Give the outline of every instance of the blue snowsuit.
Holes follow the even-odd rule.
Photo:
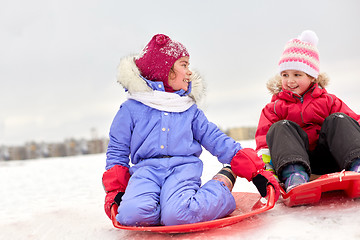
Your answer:
[[[107,152],[106,169],[119,165],[129,167],[131,176],[119,207],[117,218],[120,224],[141,226],[152,225],[172,225],[192,223],[216,219],[230,214],[235,208],[235,201],[229,189],[220,182],[215,180],[210,180],[201,187],[201,177],[203,169],[203,164],[199,157],[202,151],[202,146],[215,156],[221,163],[229,164],[236,152],[242,148],[239,144],[219,130],[216,125],[208,121],[202,110],[194,104],[184,112],[175,112],[158,110],[133,99],[129,99],[122,104],[113,121],[110,131],[110,140]],[[135,75],[130,82],[141,81],[154,90],[163,91],[163,84],[159,82],[152,82]],[[191,86],[187,93],[182,90],[172,94],[183,96],[190,94]],[[132,87],[118,80],[130,92]]]

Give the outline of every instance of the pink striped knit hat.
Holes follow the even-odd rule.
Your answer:
[[[171,68],[176,61],[180,58],[185,56],[189,56],[189,54],[184,46],[180,43],[171,39],[167,36],[163,34],[158,34],[154,36],[143,50],[139,56],[134,59],[136,64],[139,69],[142,76],[149,80],[154,81],[162,81],[164,85],[165,91],[170,92],[174,92],[174,90],[169,86],[168,81],[168,76]]]
[[[285,70],[297,70],[302,71],[315,78],[317,78],[319,74],[319,64],[320,66],[319,57],[319,52],[317,48],[318,38],[314,31],[306,30],[301,34],[298,38],[292,39],[285,45],[284,51],[280,59],[279,64],[279,73]]]

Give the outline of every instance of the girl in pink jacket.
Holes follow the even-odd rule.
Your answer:
[[[286,192],[298,185],[308,182],[310,174],[324,174],[344,170],[342,169],[360,172],[360,116],[353,112],[347,105],[334,95],[327,92],[325,88],[328,82],[327,76],[319,71],[319,53],[317,47],[318,38],[314,32],[308,30],[303,32],[298,38],[292,39],[286,44],[284,51],[279,62],[279,74],[267,83],[267,87],[273,95],[271,102],[264,107],[261,114],[256,134],[257,153],[262,157],[268,168],[273,171],[284,184]]]

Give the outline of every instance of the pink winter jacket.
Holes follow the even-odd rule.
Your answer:
[[[334,95],[327,92],[325,88],[322,88],[316,83],[302,96],[296,94],[287,90],[281,90],[273,95],[271,102],[266,105],[262,110],[255,137],[257,146],[256,151],[268,148],[266,141],[266,135],[271,125],[280,120],[289,120],[296,123],[308,134],[309,142],[309,150],[311,151],[315,149],[319,135],[320,130],[325,118],[334,113],[341,112],[360,122],[360,116],[355,113],[342,101]]]

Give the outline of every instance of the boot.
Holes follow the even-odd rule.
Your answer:
[[[309,176],[306,172],[304,167],[302,165],[298,164],[291,164],[287,166],[286,166],[282,172],[282,180],[284,183],[286,192],[288,192],[293,188],[309,181]]]
[[[357,159],[351,164],[350,171],[354,171],[355,172],[360,173],[360,159]]]
[[[232,190],[236,180],[236,176],[231,169],[231,167],[230,166],[226,166],[222,168],[212,179],[222,182],[231,192]]]

